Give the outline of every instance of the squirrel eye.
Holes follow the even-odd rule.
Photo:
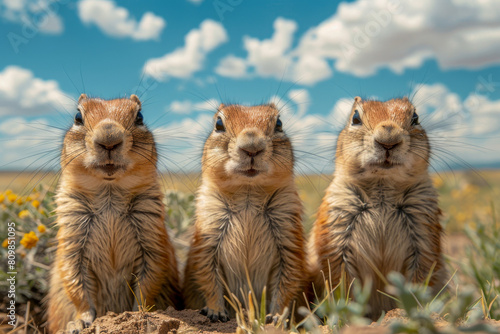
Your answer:
[[[352,118],[352,125],[361,125],[362,123],[361,118],[357,109],[356,109]]]
[[[136,125],[144,125],[143,118],[143,116],[141,112],[139,111],[137,114],[135,122]]]
[[[419,125],[419,117],[416,112],[414,112],[411,119],[411,124],[412,126]]]
[[[275,132],[283,132],[282,126],[282,122],[278,116],[276,123],[275,130]]]
[[[221,132],[225,131],[225,128],[222,120],[221,117],[218,117],[215,124],[215,129],[216,131]]]
[[[83,125],[83,119],[82,115],[80,111],[79,110],[75,116],[74,120],[74,124],[76,125]]]

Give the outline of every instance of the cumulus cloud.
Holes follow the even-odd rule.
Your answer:
[[[493,0],[474,2],[447,0],[438,2],[401,2],[397,0],[359,0],[351,3],[341,3],[335,15],[309,30],[302,38],[296,51],[299,57],[314,55],[326,60],[330,59],[335,60],[335,69],[361,76],[371,75],[381,68],[388,68],[399,74],[406,69],[419,67],[426,59],[436,59],[442,68],[478,68],[500,62],[500,48],[498,42],[500,38],[500,3]]]
[[[248,77],[247,69],[248,67],[246,60],[232,55],[228,55],[221,60],[215,70],[216,73],[220,75],[225,77],[238,78],[243,78]]]
[[[308,90],[304,89],[294,89],[289,91],[288,96],[291,101],[295,104],[297,111],[297,116],[299,117],[305,115],[311,102],[310,96]]]
[[[0,17],[12,22],[18,23],[28,27],[30,31],[35,31],[47,34],[57,35],[62,33],[64,30],[64,24],[57,12],[61,5],[58,1],[44,0],[5,0],[0,2]]]
[[[169,171],[187,173],[194,171],[199,171],[201,168],[201,158],[205,136],[209,134],[213,127],[213,115],[205,113],[200,113],[196,118],[192,117],[187,117],[177,122],[173,122],[165,126],[153,130],[156,139],[159,144],[160,154],[166,158],[162,160],[162,168],[166,167]],[[178,134],[182,134],[180,138]]]
[[[54,113],[58,109],[64,109],[73,104],[72,99],[67,96],[63,91],[61,91],[57,82],[53,80],[45,80],[35,77],[31,71],[17,66],[7,66],[0,74],[0,116],[13,115],[37,115]]]
[[[88,25],[95,25],[108,36],[120,38],[131,38],[135,40],[158,40],[166,24],[165,20],[151,12],[146,12],[138,22],[129,12],[126,8],[117,6],[116,2],[109,0],[82,0],[77,3],[78,10],[78,14],[82,22]]]
[[[293,48],[293,37],[298,25],[293,21],[277,17],[274,23],[274,33],[270,39],[259,40],[245,35],[243,39],[247,56],[243,58],[228,56],[222,60],[216,70],[219,75],[236,78],[244,78],[252,75],[289,80],[310,86],[333,76],[332,63],[335,70],[363,77],[374,74],[382,68],[387,68],[397,73],[401,73],[407,68],[419,68],[427,59],[435,59],[443,69],[458,68],[474,69],[500,63],[500,2],[493,0],[475,2],[444,0],[437,4],[433,2],[404,2],[397,0],[359,0],[340,3],[335,14],[307,31],[299,38],[297,46]]]
[[[225,56],[219,63],[216,69],[216,73],[222,76],[236,78],[245,78],[256,76],[268,78],[269,77],[291,81],[297,81],[302,84],[310,84],[320,80],[331,75],[331,71],[327,63],[321,58],[310,56],[304,57],[298,60],[293,56],[292,50],[294,35],[298,27],[295,21],[278,17],[273,24],[274,31],[271,38],[262,40],[248,36],[243,37],[244,48],[247,53],[247,57],[243,58],[232,55]]]
[[[159,58],[149,59],[144,66],[144,73],[158,80],[162,81],[166,80],[170,77],[183,78],[188,78],[194,73],[202,69],[203,64],[207,54],[228,40],[227,32],[221,24],[210,19],[206,19],[201,23],[199,28],[191,30],[185,37],[185,45]]]
[[[196,111],[215,111],[220,103],[215,99],[210,99],[205,101],[195,103],[189,100],[178,101],[178,100],[172,102],[166,110],[167,112],[171,112],[179,114],[189,114]]]
[[[49,126],[49,120],[42,118],[35,119],[15,116],[3,119],[0,123],[0,137],[2,140],[2,145],[0,145],[0,155],[2,158],[2,168],[14,170],[35,170],[40,168],[47,169],[53,169],[58,167],[59,163],[59,149],[62,139],[62,132]]]

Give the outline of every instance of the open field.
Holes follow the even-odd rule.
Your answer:
[[[452,299],[465,300],[461,289],[471,289],[470,300],[467,310],[474,308],[487,318],[500,319],[500,303],[497,298],[500,288],[499,230],[494,219],[499,216],[500,198],[500,171],[494,170],[447,172],[433,175],[433,181],[440,194],[440,204],[444,214],[442,221],[447,233],[444,242],[450,273],[457,272],[453,280],[457,293],[443,302],[441,308],[435,306],[427,308],[444,317],[450,317],[451,312],[448,304],[453,304]],[[56,231],[52,224],[54,220],[53,212],[53,196],[57,178],[56,173],[46,173],[42,177],[27,173],[5,172],[0,174],[0,242],[6,238],[6,222],[15,221],[18,239],[17,249],[18,259],[18,314],[23,315],[27,310],[27,302],[30,302],[30,320],[39,327],[41,321],[41,301],[47,288],[47,273],[50,266],[54,246],[53,241]],[[163,183],[166,191],[167,223],[182,266],[185,258],[194,211],[194,194],[199,183],[199,175],[167,175],[163,175]],[[297,185],[305,207],[304,226],[308,232],[314,220],[315,212],[321,201],[324,191],[332,178],[327,175],[310,175],[297,178]],[[0,290],[4,297],[6,272],[5,263],[0,264]],[[349,323],[362,316],[349,313],[344,314],[345,321]],[[5,298],[0,308],[0,313],[5,310],[7,300]],[[330,328],[337,329],[346,322],[333,324]],[[0,250],[3,259],[6,252],[5,245]],[[346,312],[334,307],[332,312]],[[471,235],[465,235],[467,229]]]

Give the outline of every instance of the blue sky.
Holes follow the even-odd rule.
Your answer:
[[[334,1],[188,0],[157,1],[61,0],[0,0],[0,141],[1,169],[12,169],[57,165],[57,150],[64,132],[50,126],[65,128],[71,124],[76,100],[82,92],[107,99],[137,93],[143,101],[146,121],[155,130],[168,168],[197,169],[203,140],[212,127],[211,116],[219,102],[254,104],[275,100],[283,110],[284,126],[292,138],[297,151],[300,169],[307,172],[332,171],[335,140],[355,95],[384,99],[415,93],[414,101],[435,146],[451,153],[435,160],[435,168],[444,168],[442,159],[451,165],[462,159],[476,167],[500,162],[499,132],[500,128],[500,3],[494,0],[477,3],[459,0],[428,1],[378,0],[359,0],[343,3]]]

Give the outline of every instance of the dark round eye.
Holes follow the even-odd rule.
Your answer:
[[[215,124],[215,130],[218,132],[224,132],[225,130],[224,124],[221,118],[222,117],[218,117]]]
[[[419,125],[419,117],[416,112],[414,112],[411,119],[411,125],[414,126]]]
[[[80,111],[78,111],[74,118],[74,124],[77,125],[83,125],[83,117]]]
[[[282,126],[282,122],[278,116],[276,123],[275,130],[275,132],[283,132]]]
[[[144,125],[143,118],[143,116],[141,112],[139,111],[137,114],[135,122],[136,125]]]
[[[361,125],[362,123],[362,122],[361,118],[357,109],[354,112],[352,119],[352,125]]]

